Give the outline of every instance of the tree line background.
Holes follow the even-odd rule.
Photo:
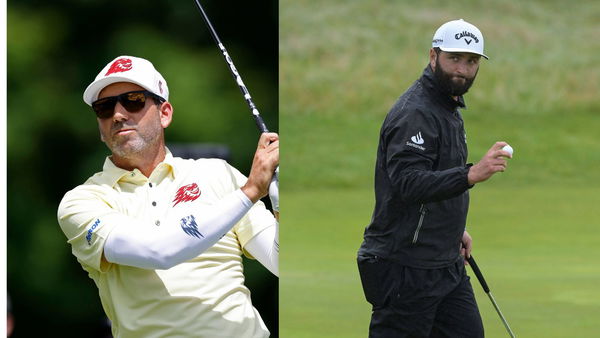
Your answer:
[[[120,55],[132,55],[149,59],[166,79],[170,90],[170,100],[174,106],[174,119],[166,134],[167,143],[207,143],[224,145],[231,150],[231,163],[247,175],[258,138],[258,133],[247,107],[193,1],[148,1],[62,0],[50,2],[35,0],[8,0],[7,5],[7,258],[7,285],[16,321],[13,337],[47,336],[102,337],[108,332],[96,287],[76,260],[56,220],[57,207],[64,193],[85,181],[88,177],[102,169],[102,164],[109,151],[100,140],[93,111],[82,101],[83,91],[105,64]],[[203,5],[220,37],[234,61],[268,126],[273,131],[278,131],[278,1],[237,2],[233,5],[215,1],[204,1]],[[278,280],[254,261],[245,260],[246,275],[254,303],[272,332],[277,336],[277,298]]]

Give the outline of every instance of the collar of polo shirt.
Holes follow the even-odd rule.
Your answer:
[[[130,171],[115,166],[108,156],[104,161],[103,170],[104,174],[102,178],[105,180],[105,184],[114,187],[120,180],[136,181],[139,176],[140,179],[144,175],[137,169]],[[174,157],[167,147],[165,159],[154,169],[154,172],[161,170],[168,170],[174,179],[177,175],[177,169],[174,165]]]

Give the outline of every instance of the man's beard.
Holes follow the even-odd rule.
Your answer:
[[[111,151],[115,155],[122,158],[132,158],[141,154],[148,149],[152,149],[159,141],[158,132],[161,128],[159,122],[157,121],[154,123],[149,125],[147,124],[143,126],[137,125],[126,125],[122,122],[115,123],[111,128],[110,134],[105,136],[104,141],[107,146]],[[135,132],[130,135],[121,136],[113,134],[116,130],[118,130],[124,127],[128,127],[135,128]]]
[[[477,75],[478,70],[472,78],[469,78],[465,76],[460,76],[465,79],[464,83],[456,83],[453,79],[453,75],[448,73],[443,70],[439,62],[438,62],[435,68],[434,72],[434,76],[442,92],[451,96],[460,96],[467,93]]]

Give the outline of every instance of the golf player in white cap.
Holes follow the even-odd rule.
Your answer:
[[[222,160],[212,159],[189,160],[173,157],[165,145],[164,132],[173,119],[173,108],[169,101],[169,90],[165,80],[148,60],[131,56],[121,56],[108,63],[84,92],[83,99],[95,111],[101,139],[113,153],[105,159],[102,171],[92,176],[84,183],[65,194],[58,209],[58,221],[77,259],[97,285],[103,308],[111,321],[113,337],[268,337],[269,332],[256,309],[252,306],[249,290],[245,287],[241,254],[253,257],[278,276],[278,222],[259,199],[266,196],[273,173],[279,162],[279,143],[277,133],[266,133],[261,135],[248,178]]]
[[[466,134],[460,110],[466,107],[463,96],[468,91],[476,77],[482,57],[488,59],[484,52],[484,36],[475,26],[461,19],[445,23],[435,32],[429,54],[429,62],[422,75],[398,100],[387,115],[381,129],[375,171],[375,206],[371,222],[365,229],[363,242],[358,253],[358,265],[365,295],[373,310],[369,332],[369,337],[484,337],[482,322],[469,279],[465,271],[465,257],[470,255],[472,240],[466,230],[466,221],[469,202],[469,190],[475,185],[506,169],[509,153],[502,150],[505,142],[496,142],[477,164],[467,163],[467,151]]]

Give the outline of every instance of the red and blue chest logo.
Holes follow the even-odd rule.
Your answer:
[[[174,203],[173,207],[174,207],[181,202],[190,202],[195,200],[201,195],[201,191],[196,183],[193,183],[186,185],[179,188],[176,193],[173,201]]]

